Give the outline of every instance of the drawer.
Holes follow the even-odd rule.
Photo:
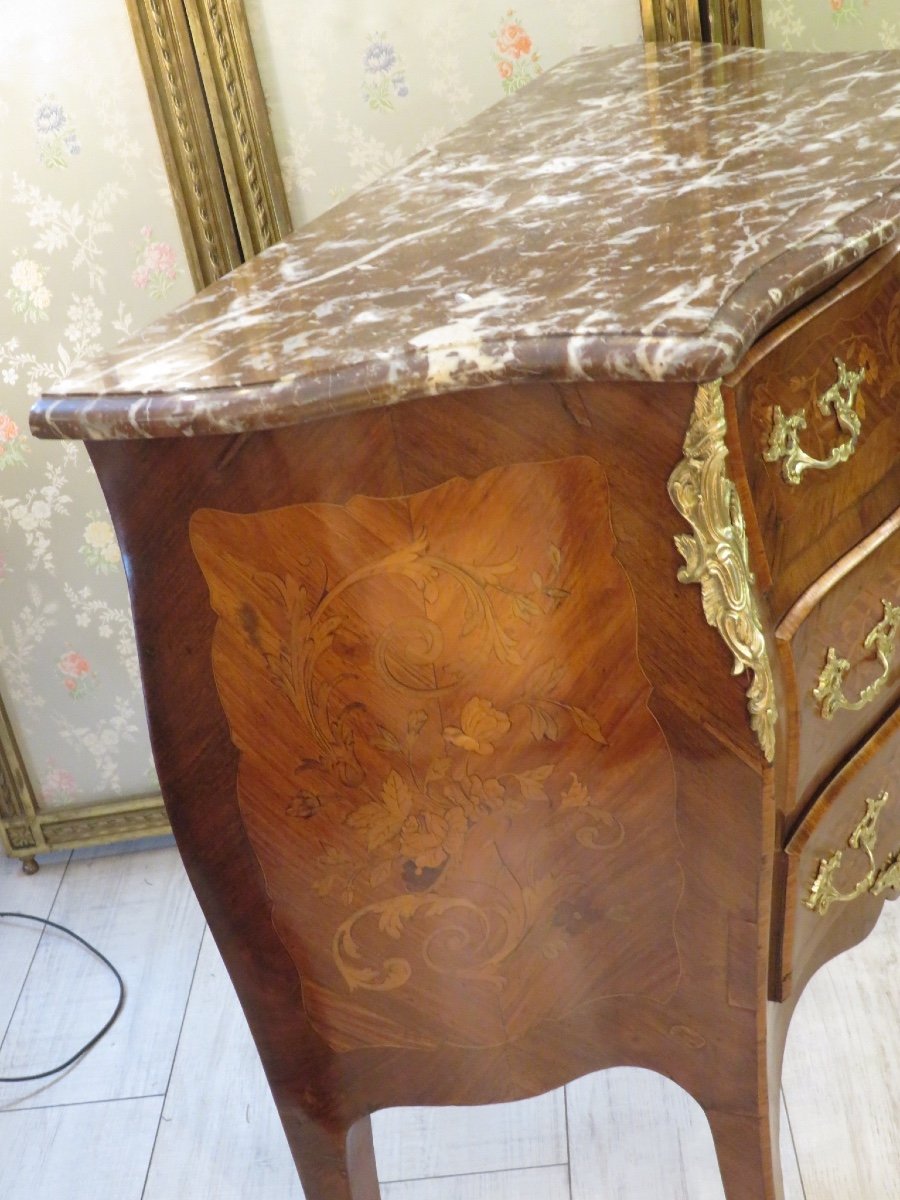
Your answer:
[[[802,812],[820,784],[869,733],[893,705],[900,690],[900,509],[834,566],[797,602],[776,630],[776,641],[783,669],[789,725],[794,734],[789,745],[791,793],[786,809],[790,823]]]
[[[739,370],[725,380],[726,403],[733,403],[746,476],[770,578],[758,571],[776,621],[823,572],[883,521],[900,503],[900,252],[891,246],[868,261],[829,292],[772,331],[758,343]]]
[[[812,971],[835,954],[861,940],[875,922],[883,899],[897,899],[900,882],[900,709],[896,710],[819,796],[786,846],[788,868],[784,934],[782,945],[783,997],[793,981],[801,985]]]

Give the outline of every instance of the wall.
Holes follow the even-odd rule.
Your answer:
[[[855,51],[900,48],[900,2],[896,0],[763,0],[763,14],[766,45],[771,48],[824,51]]]
[[[623,44],[641,38],[640,0],[519,0],[512,8],[502,0],[430,0],[411,5],[408,0],[333,0],[329,4],[301,5],[295,0],[245,0],[295,225],[304,222],[401,162],[416,151],[585,45]]]
[[[145,729],[124,576],[103,500],[83,446],[37,442],[28,436],[27,411],[41,388],[64,376],[72,359],[92,355],[186,298],[192,290],[126,10],[122,0],[33,0],[5,6],[0,61],[0,207],[4,216],[0,247],[0,686],[43,808],[148,793],[156,788]]]

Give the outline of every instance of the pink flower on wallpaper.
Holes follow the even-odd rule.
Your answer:
[[[139,248],[132,276],[133,285],[142,290],[147,289],[154,298],[161,298],[165,296],[178,275],[178,265],[174,248],[167,243],[153,240],[152,227],[145,226],[140,230],[143,243]]]
[[[834,23],[838,26],[848,23],[862,24],[863,14],[860,0],[829,0]],[[862,6],[868,6],[868,0],[862,0]]]
[[[17,424],[8,414],[0,413],[0,444],[7,444],[13,442],[19,435],[19,430]]]
[[[510,94],[517,91],[542,72],[538,53],[534,51],[533,41],[514,9],[509,8],[497,29],[491,33],[494,43],[493,55],[504,92]]]
[[[75,778],[72,773],[62,768],[50,766],[41,781],[41,785],[45,800],[58,800],[67,799],[77,794],[79,789]]]
[[[88,691],[93,681],[90,665],[83,656],[74,651],[69,651],[61,656],[58,661],[57,666],[63,678],[63,683],[65,687],[74,698],[79,699]]]
[[[533,44],[531,39],[520,24],[511,22],[501,27],[496,39],[498,52],[502,55],[514,58],[520,58],[531,53]]]
[[[16,422],[6,413],[0,411],[0,471],[7,467],[24,463],[26,442]]]

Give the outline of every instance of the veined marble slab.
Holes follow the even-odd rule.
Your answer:
[[[585,51],[212,286],[90,365],[76,368],[63,385],[37,402],[31,424],[37,436],[92,439],[242,432],[509,380],[705,380],[728,372],[766,325],[900,234],[900,53],[807,55],[686,45]]]

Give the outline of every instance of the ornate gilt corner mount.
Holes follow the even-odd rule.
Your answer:
[[[881,868],[876,867],[875,854],[877,839],[877,824],[881,813],[889,798],[888,791],[883,791],[876,797],[866,799],[866,813],[847,840],[851,849],[864,851],[869,861],[870,869],[850,892],[841,892],[834,881],[842,862],[842,850],[835,851],[827,858],[820,861],[818,873],[810,888],[809,896],[803,902],[808,908],[822,916],[826,914],[832,903],[852,901],[868,893],[876,896],[890,888],[900,888],[900,851],[890,856]]]
[[[747,696],[751,723],[767,761],[774,761],[777,713],[773,677],[754,591],[745,526],[737,491],[726,470],[726,419],[719,380],[699,386],[684,446],[684,457],[669,477],[668,492],[675,507],[694,530],[694,535],[677,535],[674,543],[686,562],[678,573],[679,582],[700,584],[704,615],[710,626],[716,628],[734,657],[734,675],[749,669],[753,677]]]

